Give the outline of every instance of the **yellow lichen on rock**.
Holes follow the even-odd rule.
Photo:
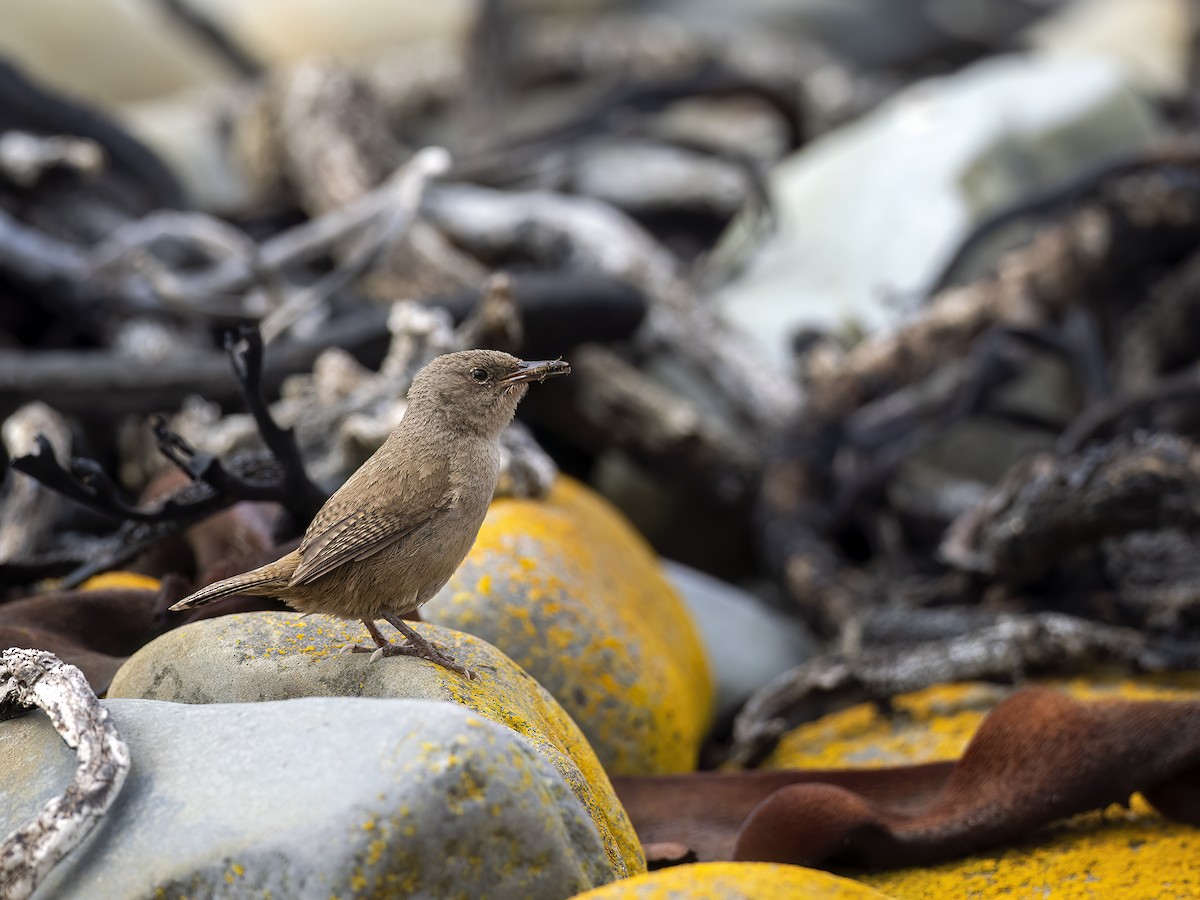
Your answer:
[[[700,743],[710,723],[714,699],[712,678],[697,629],[685,605],[663,575],[651,549],[609,504],[583,485],[562,476],[547,497],[537,500],[500,499],[493,504],[470,555],[444,590],[421,611],[428,621],[467,631],[496,645],[539,680],[558,700],[581,727],[608,771],[614,774],[652,774],[691,771],[695,766]]]
[[[872,704],[861,704],[797,727],[786,734],[764,764],[764,768],[874,768],[958,759],[989,710],[1013,692],[1014,688],[985,683],[963,683],[937,685],[892,699],[894,714],[888,715]],[[1108,679],[1041,680],[1038,684],[1059,688],[1081,699],[1115,698],[1149,700],[1197,699],[1200,695],[1200,672],[1126,680]]]
[[[1010,690],[992,685],[973,684],[940,685],[894,698],[891,704],[895,714],[889,716],[873,704],[861,704],[799,726],[786,734],[764,764],[765,768],[873,768],[957,759],[989,709],[1009,694]]]
[[[1049,897],[1053,900],[1097,900],[1115,897],[1200,897],[1200,876],[1196,876],[1194,860],[1200,855],[1200,831],[1162,818],[1137,794],[1128,809],[1118,806],[1075,816],[1041,829],[1019,844],[934,866],[852,875],[896,898],[928,898]],[[1013,691],[992,684],[943,684],[893,699],[891,716],[866,703],[798,727],[786,735],[767,762],[768,768],[871,768],[958,759],[990,709]],[[1200,672],[1126,680],[1079,679],[1042,682],[1084,699],[1195,699],[1200,697]]]
[[[113,571],[95,575],[87,579],[79,586],[79,590],[101,590],[123,588],[129,588],[151,590],[158,590],[160,584],[159,580],[149,576],[137,573],[121,571]]]
[[[888,900],[885,895],[859,882],[818,870],[796,866],[761,863],[709,862],[669,868],[606,885],[575,896],[572,900],[693,900],[698,897],[710,900],[839,900]]]
[[[498,650],[477,637],[421,622],[412,626],[480,676],[472,682],[428,661],[404,657],[386,658],[372,664],[368,654],[342,654],[337,651],[346,643],[370,643],[363,625],[331,617],[278,612],[240,613],[196,622],[167,633],[141,649],[118,671],[107,696],[198,703],[256,702],[314,696],[397,697],[453,702],[516,731],[556,768],[595,824],[617,876],[645,871],[644,858],[636,836],[604,770],[579,728],[540,684]]]
[[[1157,898],[1173,900],[1200,896],[1200,881],[1195,862],[1200,854],[1200,833],[1195,828],[1164,820],[1136,794],[1129,809],[1116,805],[1104,810],[1082,814],[1049,826],[1016,845],[934,866],[861,875],[861,879],[899,900],[938,898],[1044,897],[1048,900],[1111,900],[1115,898]]]

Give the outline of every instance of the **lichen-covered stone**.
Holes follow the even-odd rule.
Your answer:
[[[795,866],[764,863],[713,862],[673,867],[617,882],[579,894],[572,900],[693,900],[698,897],[707,900],[887,900],[886,896],[858,882],[822,871]]]
[[[84,842],[54,868],[34,897],[60,900],[205,897],[348,898],[419,896],[425,897],[560,898],[610,880],[617,875],[595,824],[554,765],[516,733],[456,704],[406,700],[315,698],[279,702],[193,706],[145,700],[105,700],[114,724],[129,745],[133,766],[117,802]],[[76,760],[41,712],[0,723],[0,760],[5,788],[0,794],[0,835],[31,821],[42,804],[69,784]]]
[[[367,654],[342,654],[337,651],[348,642],[369,643],[369,638],[362,624],[319,615],[308,616],[284,612],[234,614],[195,622],[165,634],[142,648],[116,673],[108,697],[142,698],[196,704],[255,702],[317,696],[402,698],[447,701],[506,726],[524,737],[559,773],[591,817],[617,876],[645,870],[640,845],[603,769],[577,726],[542,686],[491,645],[472,636],[423,623],[413,624],[425,637],[440,644],[480,677],[470,682],[431,662],[402,656],[372,662]],[[334,758],[327,765],[341,765]]]
[[[90,577],[80,585],[79,590],[101,590],[117,588],[127,588],[151,590],[157,590],[160,585],[159,580],[142,574],[123,571],[112,571],[103,573]]]
[[[477,635],[496,645],[537,679],[554,695],[580,726],[608,771],[614,774],[660,774],[693,770],[715,705],[712,678],[698,631],[687,609],[665,577],[652,550],[608,503],[578,482],[561,476],[549,494],[537,502],[513,499],[494,502],[472,550],[449,584],[421,612],[430,621]]]
[[[1076,816],[1035,833],[1025,841],[937,865],[862,874],[863,881],[896,897],[1035,896],[1058,900],[1098,900],[1115,897],[1185,897],[1200,894],[1194,863],[1200,851],[1200,830],[1164,818],[1135,793],[1129,808],[1118,805]],[[859,705],[796,728],[786,735],[764,766],[770,768],[871,768],[958,759],[989,710],[1012,691],[995,685],[973,683],[942,685],[894,698],[891,705],[898,714],[888,715],[872,704]],[[1200,695],[1200,672],[1133,681],[1074,680],[1049,682],[1080,698],[1193,699]]]

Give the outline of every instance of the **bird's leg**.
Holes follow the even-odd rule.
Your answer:
[[[377,653],[385,647],[391,646],[387,639],[383,636],[372,620],[365,619],[361,620],[367,629],[374,643],[374,647],[355,643],[348,643],[340,648],[339,653],[356,652]]]
[[[390,643],[382,634],[372,620],[366,619],[362,620],[374,643],[374,647],[352,643],[343,646],[339,652],[372,653],[372,662],[382,657],[402,655],[413,656],[431,661],[472,680],[478,678],[472,671],[456,662],[439,647],[425,639],[398,616],[385,614],[384,618],[405,636],[407,640],[402,644]]]
[[[401,655],[413,656],[434,662],[471,680],[477,678],[472,671],[458,663],[444,651],[425,639],[398,616],[386,613],[382,617],[405,636],[406,640],[403,644],[389,643],[385,641],[378,646],[373,657]]]

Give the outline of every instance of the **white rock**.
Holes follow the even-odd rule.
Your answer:
[[[753,692],[779,674],[805,662],[817,652],[818,644],[802,623],[768,607],[754,595],[688,566],[669,560],[663,560],[664,572],[688,606],[699,629],[713,669],[717,687],[718,719],[736,711]]]
[[[774,360],[786,363],[790,336],[799,326],[837,327],[852,319],[872,330],[895,323],[903,312],[894,300],[918,298],[973,221],[1041,186],[1054,183],[1090,163],[1149,145],[1159,127],[1148,105],[1130,90],[1119,68],[1100,60],[1067,60],[1007,56],[984,61],[954,75],[917,83],[862,119],[823,136],[781,164],[770,177],[779,227],[736,278],[717,292],[725,315],[761,340]]]

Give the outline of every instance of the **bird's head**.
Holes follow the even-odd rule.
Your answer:
[[[441,412],[452,423],[490,435],[498,435],[511,420],[530,383],[571,373],[570,365],[562,360],[524,361],[504,352],[492,350],[469,350],[438,356],[418,372],[409,391],[410,413],[416,408],[426,413]]]

